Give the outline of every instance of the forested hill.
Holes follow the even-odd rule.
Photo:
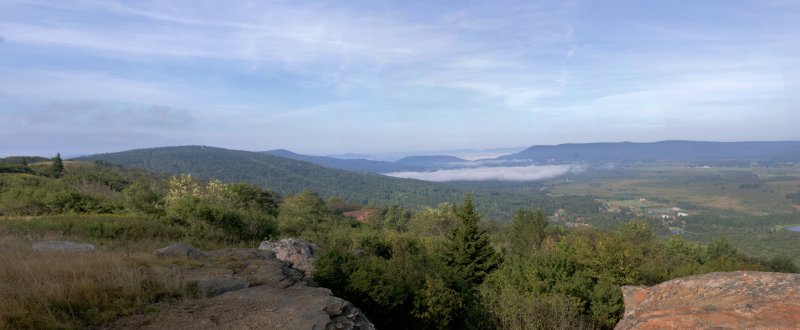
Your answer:
[[[401,164],[391,162],[362,159],[343,159],[331,157],[319,156],[313,156],[295,153],[291,151],[283,149],[277,149],[262,152],[262,153],[280,157],[304,161],[330,168],[359,172],[384,173],[402,171],[411,171],[418,170],[418,168]]]
[[[325,167],[356,172],[387,173],[391,172],[414,171],[419,171],[448,168],[463,167],[465,163],[469,163],[469,161],[453,156],[438,155],[430,156],[411,156],[405,157],[393,162],[362,159],[342,159],[333,157],[319,156],[315,156],[300,154],[284,149],[277,149],[261,152],[263,153],[275,156],[309,162],[315,164]]]
[[[94,155],[78,158],[82,160],[100,161],[168,174],[188,173],[204,179],[216,178],[226,182],[247,182],[272,190],[282,195],[299,193],[305,190],[313,190],[324,198],[339,197],[355,202],[382,205],[394,203],[413,208],[445,202],[458,202],[467,193],[473,193],[477,207],[490,218],[506,222],[519,207],[542,207],[549,211],[558,208],[565,208],[597,212],[596,202],[589,196],[569,196],[553,197],[537,191],[511,192],[499,192],[472,187],[461,188],[453,186],[410,179],[402,179],[369,173],[359,173],[327,168],[306,162],[264,154],[258,152],[240,151],[204,146],[182,146],[178,147],[164,147]]]
[[[599,143],[544,145],[534,146],[515,154],[499,157],[501,159],[524,159],[544,161],[548,160],[567,161],[657,161],[661,160],[672,161],[800,161],[800,141],[750,142],[714,142],[692,141],[659,141],[661,142],[643,143],[622,142],[616,143]]]
[[[395,178],[369,173],[356,173],[324,167],[306,162],[254,152],[232,150],[203,146],[181,146],[141,149],[114,153],[100,154],[78,158],[82,160],[97,160],[125,166],[132,166],[151,171],[170,174],[188,173],[203,179],[217,179],[227,182],[246,182],[270,189],[282,194],[295,194],[307,190],[312,190],[324,197],[338,196],[355,202],[366,203],[397,203],[408,206],[434,204],[446,201],[456,201],[462,196],[458,190],[439,185],[416,180]]]

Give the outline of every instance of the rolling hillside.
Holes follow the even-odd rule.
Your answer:
[[[218,179],[228,182],[247,182],[273,190],[281,194],[294,194],[307,190],[314,190],[324,197],[338,196],[361,203],[387,203],[394,202],[406,205],[434,204],[444,201],[457,201],[461,195],[457,190],[434,184],[415,180],[393,178],[371,173],[353,173],[347,171],[327,168],[306,162],[254,152],[232,150],[203,146],[183,146],[179,147],[164,147],[94,155],[79,158],[83,160],[98,160],[120,165],[137,167],[146,170],[170,174],[189,173],[203,179]]]
[[[475,186],[461,187],[409,179],[402,179],[369,173],[359,173],[327,168],[306,162],[259,153],[202,146],[183,146],[142,149],[80,157],[81,160],[96,160],[168,174],[190,173],[200,178],[209,179],[214,178],[229,182],[247,182],[273,190],[281,194],[293,194],[308,190],[316,191],[324,198],[338,196],[358,203],[383,205],[395,203],[408,207],[434,206],[442,202],[460,202],[465,193],[473,193],[476,205],[486,216],[503,221],[510,220],[510,215],[520,207],[542,207],[548,210],[573,206],[577,209],[594,209],[594,200],[587,196],[574,196],[552,197],[540,192],[528,190],[521,192],[500,192]]]

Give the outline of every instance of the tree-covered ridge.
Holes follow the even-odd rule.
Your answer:
[[[342,159],[333,157],[304,155],[296,153],[283,149],[277,149],[262,152],[262,153],[280,157],[304,161],[319,165],[324,167],[357,172],[385,173],[389,172],[419,170],[421,168],[399,164],[395,162],[379,161],[363,159]]]
[[[14,156],[10,157],[0,158],[0,173],[33,173],[34,171],[30,164],[45,162],[49,161],[49,159],[43,157],[23,156]]]
[[[323,167],[306,162],[259,153],[201,146],[186,146],[143,149],[83,157],[79,160],[95,160],[169,174],[189,173],[200,179],[218,179],[224,182],[245,182],[270,189],[282,195],[297,194],[306,190],[313,190],[323,198],[340,197],[356,203],[382,205],[397,204],[410,208],[417,208],[424,205],[434,205],[444,202],[457,202],[465,192],[473,192],[477,209],[493,218],[504,219],[509,217],[511,211],[526,205],[540,205],[549,211],[570,206],[590,212],[598,212],[598,206],[590,196],[579,196],[552,197],[538,191],[510,192],[500,192],[473,186],[460,187],[408,179],[402,179],[369,173],[357,173]]]
[[[326,168],[306,162],[259,153],[202,146],[188,146],[145,149],[83,157],[82,160],[98,160],[168,174],[190,173],[200,179],[217,179],[227,182],[246,182],[268,188],[281,194],[296,194],[306,190],[312,190],[325,197],[339,196],[349,200],[365,204],[371,202],[397,202],[405,205],[420,204],[424,201],[442,202],[455,200],[459,194],[456,190],[415,180],[400,179],[367,173],[359,174]]]

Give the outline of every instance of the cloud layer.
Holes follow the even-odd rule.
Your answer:
[[[532,165],[531,166],[509,167],[485,167],[452,169],[448,169],[425,172],[399,172],[385,173],[384,175],[401,178],[408,178],[429,181],[441,182],[452,181],[488,181],[492,180],[505,181],[534,181],[552,178],[572,172],[582,171],[581,167],[574,165],[548,165],[544,166]]]

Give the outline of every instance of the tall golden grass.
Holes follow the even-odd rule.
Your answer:
[[[104,252],[74,253],[52,252],[45,253],[32,251],[6,244],[0,247],[0,329],[13,328],[81,328],[105,323],[121,316],[144,311],[154,302],[181,298],[184,293],[181,277],[175,267],[146,254],[129,254]]]

